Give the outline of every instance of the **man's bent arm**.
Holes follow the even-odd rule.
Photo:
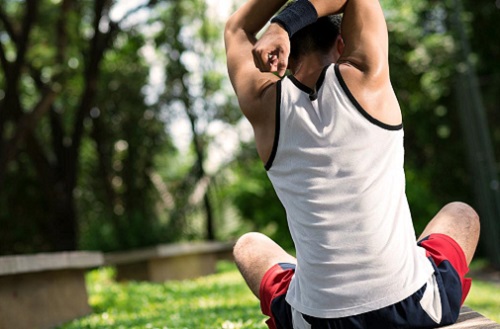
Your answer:
[[[401,115],[398,103],[390,82],[388,54],[388,32],[382,9],[378,0],[311,0],[319,17],[343,12],[341,31],[345,46],[344,50],[337,62],[342,65],[341,70],[348,87],[366,111],[376,119],[386,124],[397,125],[401,124]],[[284,47],[275,42],[271,36],[280,33],[287,33],[279,24],[271,24],[269,31],[273,28],[272,35],[264,34],[256,45],[254,52],[265,58],[266,54],[271,52],[278,47]],[[260,66],[260,70],[266,70],[266,66]]]
[[[267,107],[266,91],[280,79],[273,74],[260,72],[256,67],[252,54],[252,50],[253,46],[257,40],[256,35],[287,0],[249,0],[232,15],[226,24],[224,36],[225,40],[228,70],[229,76],[238,98],[242,110],[245,115],[253,125],[264,119],[266,113],[263,108]]]
[[[346,46],[339,61],[351,64],[361,71],[371,75],[378,75],[383,69],[387,69],[388,55],[388,42],[387,29],[384,16],[378,0],[310,0],[311,4],[315,7],[318,17],[334,14],[344,13],[341,31]],[[277,23],[273,23],[255,46],[253,50],[256,64],[262,71],[271,71],[267,62],[269,55],[277,53],[279,49],[289,49],[289,42],[275,36],[280,35],[286,35],[285,29]],[[289,53],[285,53],[280,60],[287,61]]]
[[[344,12],[341,30],[345,45],[344,51],[338,60],[338,64],[347,64],[340,67],[345,82],[351,92],[363,108],[374,118],[383,123],[394,126],[400,126],[402,119],[399,105],[390,82],[388,50],[388,31],[383,11],[378,0],[348,0]]]
[[[280,80],[275,74],[260,71],[255,65],[252,54],[252,48],[256,41],[256,34],[287,0],[249,0],[237,11],[231,16],[226,25],[224,36],[225,40],[228,70],[229,76],[236,93],[242,111],[252,125],[254,131],[256,147],[259,155],[263,162],[267,162],[272,151],[275,134],[276,108],[276,83]]]
[[[283,75],[287,67],[290,50],[290,42],[288,33],[282,25],[278,23],[272,23],[260,40],[258,40],[254,47],[253,52],[255,64],[261,71],[276,72],[280,75]],[[329,15],[342,13],[348,0],[308,0],[314,7],[318,17],[328,16]]]
[[[381,76],[388,77],[388,33],[386,24],[382,9],[378,0],[349,0],[345,8],[341,30],[345,45],[345,49],[339,60],[339,63],[350,63],[362,72],[369,78],[380,78]]]

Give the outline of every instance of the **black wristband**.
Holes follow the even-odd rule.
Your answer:
[[[297,0],[296,2],[286,8],[271,20],[272,23],[279,23],[288,33],[290,38],[295,33],[301,29],[313,23],[318,19],[318,15],[314,5],[311,4],[309,0]]]

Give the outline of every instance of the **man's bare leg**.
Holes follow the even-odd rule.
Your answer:
[[[240,237],[235,246],[233,252],[236,263],[241,273],[252,292],[259,298],[259,290],[261,281],[265,273],[273,266],[278,263],[291,263],[296,264],[296,259],[288,253],[272,240],[268,237],[260,233],[253,232],[247,233]]]
[[[419,238],[419,240],[431,234],[436,233],[446,234],[455,240],[462,248],[466,256],[467,264],[470,264],[478,243],[480,230],[479,216],[472,207],[464,203],[458,202],[454,202],[446,205],[441,209],[429,223]]]

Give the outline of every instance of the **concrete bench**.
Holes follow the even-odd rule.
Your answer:
[[[117,281],[130,280],[160,282],[168,280],[177,280],[190,279],[215,273],[216,268],[216,264],[219,259],[232,259],[232,249],[235,243],[209,242],[197,242],[195,243],[184,243],[163,245],[159,245],[154,247],[123,252],[115,252],[105,254],[105,264],[117,267]]]
[[[0,328],[33,329],[41,329],[52,328],[63,323],[91,313],[91,309],[89,305],[84,275],[85,270],[103,265],[103,257],[101,253],[93,252],[62,252],[60,253],[47,253],[31,255],[5,256],[0,257]]]
[[[492,328],[500,328],[500,324],[497,323],[485,317],[479,313],[474,311],[467,306],[462,307],[458,321],[454,325],[443,327],[444,328],[452,328],[456,329],[475,328],[487,329]]]

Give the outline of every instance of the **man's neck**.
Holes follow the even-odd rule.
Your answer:
[[[305,55],[295,62],[292,71],[296,79],[306,86],[314,90],[318,79],[325,66],[329,65],[333,63],[333,59],[330,55],[315,53],[310,53],[312,54]]]

